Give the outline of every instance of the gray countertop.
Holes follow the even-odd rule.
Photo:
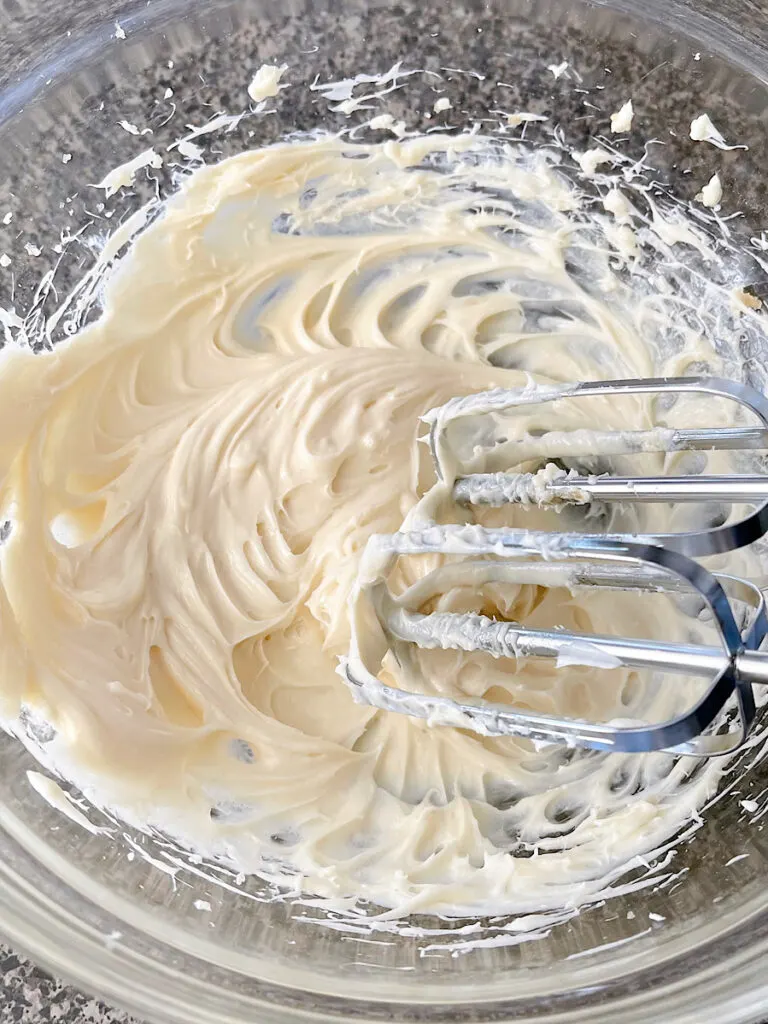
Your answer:
[[[53,1021],[62,1024],[142,1024],[121,1011],[111,1009],[102,1002],[65,985],[31,962],[0,944],[0,1024],[48,1024]]]

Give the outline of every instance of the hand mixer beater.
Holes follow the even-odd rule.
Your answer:
[[[425,416],[438,483],[408,518],[399,533],[370,537],[350,602],[351,646],[339,669],[358,700],[380,708],[472,730],[487,736],[515,735],[541,742],[617,751],[663,750],[705,756],[732,752],[745,742],[756,715],[754,684],[768,683],[768,653],[759,650],[768,630],[764,598],[758,585],[733,576],[711,572],[694,559],[735,550],[758,541],[768,529],[768,476],[750,474],[620,477],[607,474],[580,474],[561,465],[574,459],[662,452],[768,449],[768,399],[749,386],[717,378],[690,377],[607,381],[495,390],[453,399]],[[596,722],[539,713],[509,704],[462,700],[402,688],[381,680],[382,662],[394,655],[398,675],[418,677],[414,648],[485,652],[495,658],[548,658],[601,670],[623,667],[702,677],[705,687],[692,706],[662,722],[620,719]],[[695,595],[714,626],[719,643],[708,645],[538,629],[476,612],[421,612],[430,601],[454,586],[480,587],[507,583],[659,593],[680,597]],[[733,427],[678,429],[664,427],[618,432],[591,430],[521,432],[514,427],[514,412],[537,404],[628,395],[707,396],[731,401],[757,422]],[[601,503],[696,503],[709,501],[752,506],[742,519],[678,533],[630,533],[545,532],[508,527],[489,528],[472,521],[475,509],[516,504],[562,507],[584,505],[588,515]],[[400,558],[429,554],[446,556],[438,566],[395,595],[390,586],[391,573]],[[467,522],[438,523],[431,515],[440,501],[463,507]],[[509,467],[545,460],[543,470],[510,473]]]

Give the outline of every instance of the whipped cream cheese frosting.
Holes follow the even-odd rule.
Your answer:
[[[0,552],[0,710],[18,732],[20,715],[46,723],[43,756],[97,804],[133,823],[162,830],[194,850],[322,897],[366,899],[401,912],[509,912],[578,905],[690,820],[716,787],[723,765],[664,755],[609,755],[535,746],[519,738],[493,739],[357,704],[336,669],[349,644],[348,600],[368,537],[395,531],[436,481],[419,417],[453,397],[493,388],[669,373],[718,359],[702,332],[679,322],[669,345],[671,314],[652,277],[637,273],[609,215],[590,207],[550,153],[473,136],[433,135],[368,146],[324,138],[255,150],[195,171],[130,247],[104,285],[100,315],[68,342],[38,355],[5,347],[0,368],[0,504],[12,528]],[[576,663],[497,661],[457,651],[429,651],[422,658],[426,689],[601,720],[669,712],[700,683],[671,679],[662,687],[627,670]],[[690,640],[704,627],[665,598],[522,584],[475,589],[459,585],[432,605],[440,610],[487,611],[540,627]],[[665,411],[648,398],[526,409],[525,430],[663,428]],[[727,456],[641,454],[624,466],[647,472],[727,469]],[[708,511],[649,506],[619,512],[622,525],[665,530]],[[516,509],[483,513],[485,520],[554,529],[584,512]],[[729,423],[730,408],[681,402],[674,425]],[[413,580],[422,570],[413,560],[401,570]]]

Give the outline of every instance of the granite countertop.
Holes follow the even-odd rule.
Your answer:
[[[111,1009],[102,1002],[65,985],[27,959],[0,944],[0,1024],[80,1024],[143,1024],[136,1019],[118,1010]]]

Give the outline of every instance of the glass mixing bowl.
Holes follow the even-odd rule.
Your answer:
[[[399,60],[408,68],[443,70],[456,109],[469,124],[495,105],[555,113],[568,140],[579,147],[631,94],[638,114],[632,146],[642,155],[644,139],[657,138],[652,160],[687,198],[710,176],[716,156],[729,208],[744,213],[731,227],[746,239],[759,236],[766,199],[766,112],[768,108],[768,3],[618,0],[588,4],[579,0],[401,0],[144,0],[140,2],[0,0],[0,249],[13,259],[0,273],[2,302],[36,321],[52,297],[37,288],[43,273],[56,264],[59,295],[91,259],[91,241],[109,231],[91,184],[137,152],[137,139],[114,125],[121,119],[153,127],[152,145],[167,146],[184,123],[201,124],[216,112],[241,110],[250,73],[264,61],[287,62],[293,84],[385,70]],[[442,922],[427,951],[417,934],[367,936],[329,927],[321,909],[268,900],[258,879],[239,884],[226,872],[178,860],[169,843],[102,821],[111,833],[88,834],[32,791],[25,772],[36,764],[17,741],[0,734],[0,928],[9,942],[62,976],[153,1022],[212,1022],[342,1020],[580,1021],[755,1022],[768,1015],[768,844],[759,821],[751,824],[739,801],[760,795],[768,782],[765,762],[742,777],[732,773],[733,790],[711,808],[697,834],[657,867],[657,885],[585,910],[536,941],[500,946],[487,922],[480,922],[479,941],[468,955],[452,956],[451,931],[467,922]],[[278,96],[273,115],[246,119],[212,141],[210,153],[224,155],[316,126],[346,123],[308,88],[294,88]],[[724,153],[687,143],[689,120],[703,110],[746,150]],[[394,92],[385,109],[407,115],[420,87],[416,78],[406,100]],[[580,92],[546,68],[565,61],[581,76]],[[60,255],[52,245],[85,225],[85,233]],[[760,371],[768,353],[751,351],[743,356]],[[752,284],[764,296],[763,271],[754,261]],[[130,208],[130,200],[116,200],[116,219]],[[200,913],[194,900],[210,902],[211,913]]]

